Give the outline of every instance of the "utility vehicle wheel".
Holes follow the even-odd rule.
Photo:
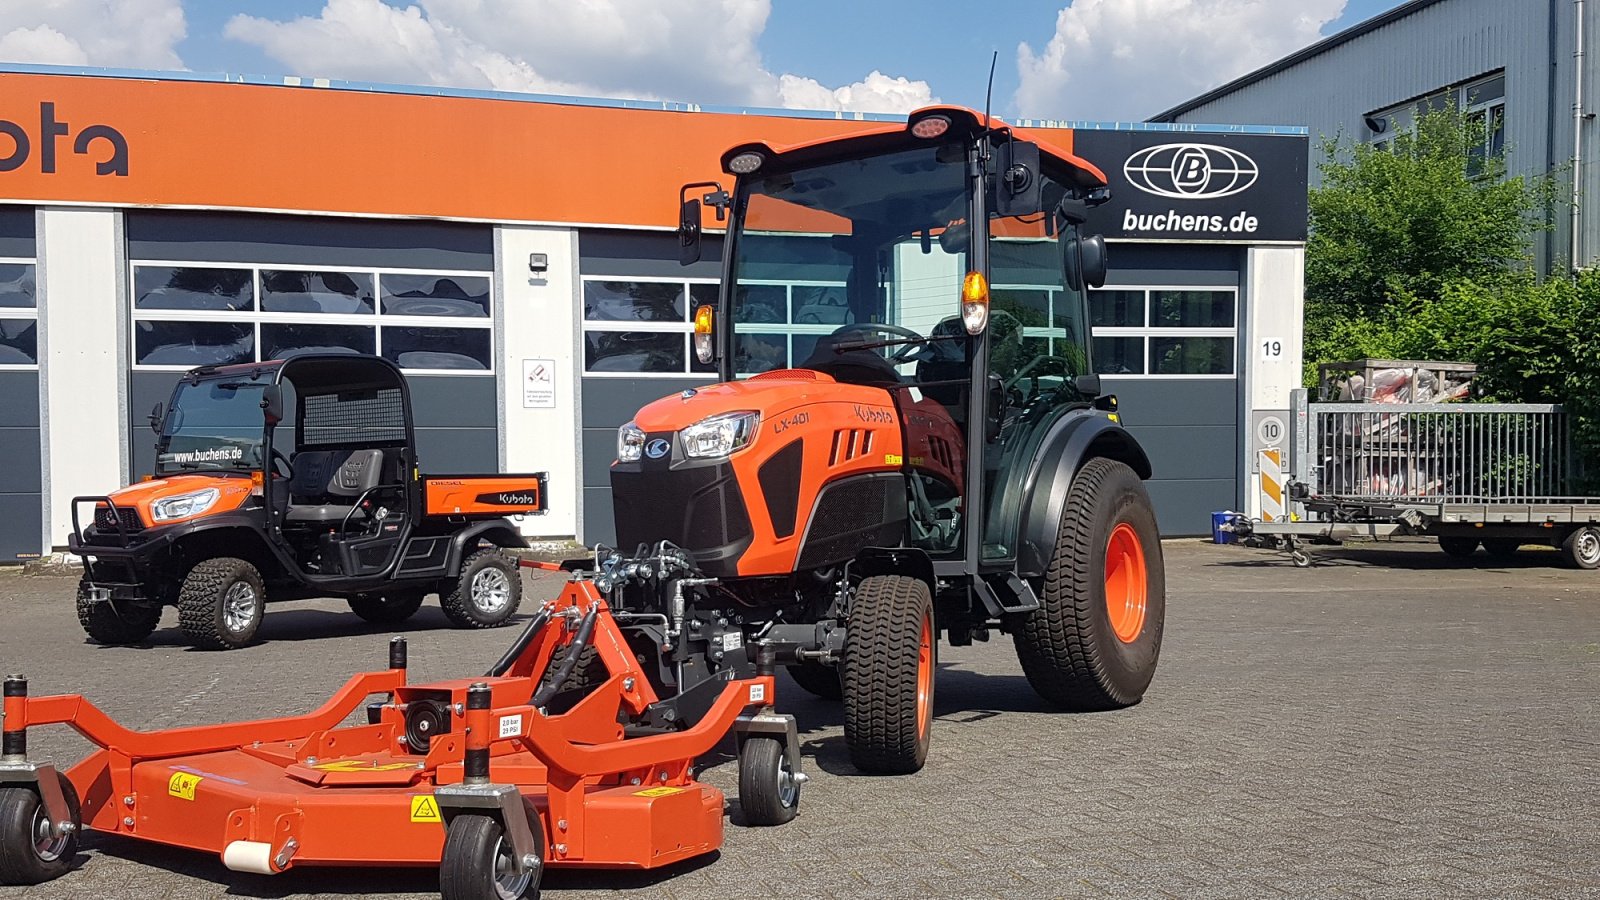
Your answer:
[[[787,823],[796,816],[803,781],[791,766],[783,741],[767,735],[752,735],[745,740],[740,755],[739,782],[739,803],[747,824],[753,826],[773,826]]]
[[[827,700],[841,700],[842,694],[841,674],[838,667],[809,662],[786,666],[788,673],[801,688],[818,697]]]
[[[520,606],[522,591],[522,582],[515,562],[494,547],[477,552],[466,559],[462,566],[461,573],[450,593],[441,596],[441,606],[447,616],[456,626],[466,628],[489,628],[507,624]]]
[[[380,595],[362,595],[348,598],[347,602],[354,613],[365,621],[377,624],[395,624],[407,620],[420,609],[426,596],[425,591],[403,591]]]
[[[1479,540],[1475,538],[1456,536],[1439,536],[1438,541],[1440,549],[1449,556],[1462,559],[1471,558],[1474,554],[1479,544]]]
[[[83,580],[79,585],[76,601],[77,619],[90,639],[101,645],[124,645],[137,643],[148,637],[159,624],[162,613],[161,605],[153,603],[94,601],[88,598],[89,581]]]
[[[894,575],[864,577],[852,598],[842,666],[842,693],[845,714],[844,733],[853,764],[863,772],[879,774],[909,774],[922,769],[930,743],[934,685],[935,637],[932,602],[928,584],[914,577]]]
[[[194,646],[204,649],[224,650],[241,648],[253,641],[260,627],[264,612],[265,592],[263,580],[255,567],[244,560],[233,558],[215,558],[196,563],[184,580],[179,593],[180,625]]]
[[[537,900],[543,864],[542,858],[537,867],[519,874],[515,872],[510,840],[498,819],[486,815],[462,813],[449,823],[440,865],[440,892],[443,900]],[[542,847],[544,843],[537,817],[529,820],[534,831],[535,845]]]
[[[1026,678],[1040,696],[1051,703],[1074,711],[1109,710],[1139,703],[1156,670],[1164,624],[1164,569],[1155,517],[1143,483],[1128,465],[1105,458],[1092,458],[1079,471],[1069,489],[1053,555],[1046,571],[1039,609],[1025,615],[1013,638]]]
[[[46,815],[40,795],[32,787],[16,786],[0,788],[0,885],[36,885],[55,879],[68,871],[77,852],[81,823],[79,798],[71,782],[63,775],[57,775],[69,811],[72,830],[64,834],[53,828]]]
[[[1482,541],[1486,553],[1491,557],[1503,560],[1515,557],[1522,544],[1521,539],[1511,538],[1489,538]]]
[[[1593,527],[1581,527],[1568,534],[1561,546],[1562,559],[1566,565],[1579,569],[1592,570],[1600,568],[1600,531]]]

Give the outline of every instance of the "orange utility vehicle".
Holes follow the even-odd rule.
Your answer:
[[[727,150],[721,167],[736,179],[731,194],[714,182],[683,187],[679,233],[685,263],[699,260],[704,204],[728,220],[719,304],[695,311],[694,348],[701,365],[715,364],[723,382],[654,401],[621,428],[611,475],[619,546],[641,550],[609,567],[623,572],[671,561],[683,574],[619,586],[612,599],[621,609],[660,612],[671,622],[713,620],[728,642],[764,640],[805,689],[844,701],[845,738],[856,767],[885,774],[917,771],[928,753],[938,637],[960,646],[1009,632],[1029,682],[1048,701],[1070,709],[1111,709],[1139,702],[1155,672],[1163,630],[1164,576],[1156,519],[1142,481],[1152,468],[1091,367],[1086,289],[1105,283],[1104,239],[1080,233],[1089,208],[1109,198],[1103,172],[1042,137],[961,108],[935,107],[912,113],[906,123],[792,147],[746,144]],[[684,631],[678,654],[687,680],[708,651],[697,626]]]
[[[70,551],[84,557],[85,569],[77,597],[77,615],[88,636],[103,644],[133,644],[153,632],[166,606],[178,606],[181,626],[195,646],[231,650],[254,640],[267,601],[339,595],[365,620],[389,625],[415,614],[428,593],[438,593],[446,616],[460,627],[490,627],[508,623],[520,604],[521,584],[514,562],[500,548],[527,546],[507,515],[539,513],[544,509],[544,475],[420,475],[407,381],[396,366],[383,358],[353,354],[305,354],[281,360],[191,370],[180,379],[166,408],[158,404],[150,419],[158,437],[155,476],[105,496],[74,497]],[[80,524],[79,512],[92,506],[92,522]]]
[[[536,896],[544,867],[656,868],[717,850],[722,841],[724,796],[693,778],[691,764],[733,731],[739,744],[739,802],[747,825],[778,825],[795,817],[802,783],[794,720],[774,712],[774,665],[770,652],[753,645],[731,658],[692,715],[655,729],[641,722],[647,712],[675,699],[657,694],[653,657],[639,653],[589,577],[577,576],[535,616],[504,656],[483,677],[408,685],[406,642],[392,639],[387,670],[356,675],[321,708],[297,717],[143,733],[124,729],[79,694],[29,698],[25,679],[12,675],[4,681],[3,753],[0,757],[0,884],[38,884],[69,872],[83,828],[216,854],[230,870],[270,875],[297,866],[438,866],[445,900],[512,900]],[[68,724],[98,748],[64,773],[28,758],[28,729]],[[340,725],[372,695],[365,725]],[[573,681],[579,658],[591,660],[588,684]]]

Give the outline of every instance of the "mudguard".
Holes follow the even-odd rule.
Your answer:
[[[459,575],[462,562],[476,547],[481,539],[500,547],[525,548],[529,546],[525,538],[508,520],[501,518],[478,522],[453,536],[446,569],[450,578]]]
[[[1052,554],[1071,482],[1088,458],[1100,456],[1124,462],[1142,479],[1147,479],[1153,474],[1149,459],[1132,435],[1118,423],[1098,414],[1068,414],[1058,421],[1041,444],[1041,449],[1027,475],[1019,528],[1018,574],[1028,578],[1042,576]]]

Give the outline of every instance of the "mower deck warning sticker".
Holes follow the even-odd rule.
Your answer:
[[[410,804],[410,822],[415,823],[441,823],[442,819],[437,803],[431,795],[420,795],[411,797]]]
[[[669,796],[684,792],[685,788],[662,786],[660,787],[655,787],[633,792],[634,796],[652,797],[650,798]]]
[[[203,779],[199,776],[184,772],[175,772],[169,780],[168,791],[170,796],[189,801],[194,801],[197,786]]]
[[[379,772],[415,768],[417,764],[404,762],[380,763],[374,760],[349,759],[316,764],[313,768],[320,771],[345,773],[366,772]]]

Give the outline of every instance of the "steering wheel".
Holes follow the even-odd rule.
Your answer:
[[[927,345],[927,339],[915,330],[902,326],[885,323],[851,323],[836,329],[831,335],[836,338],[856,332],[883,334],[910,339],[911,342],[897,347],[885,357],[890,363],[897,364],[909,361],[916,352]]]
[[[294,475],[294,471],[292,463],[288,457],[275,447],[270,450],[270,462],[274,467],[276,474],[280,474],[287,479],[292,479]],[[276,473],[276,466],[281,463],[283,471],[280,473]]]

